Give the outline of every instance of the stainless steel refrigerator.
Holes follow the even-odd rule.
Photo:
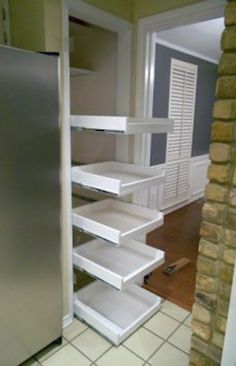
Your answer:
[[[60,199],[59,166],[60,160],[58,69],[58,56],[35,53],[7,47],[0,45],[0,366],[14,366],[18,365],[52,342],[60,339],[62,332],[62,310],[60,248]]]

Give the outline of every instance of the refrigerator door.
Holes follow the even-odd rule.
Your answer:
[[[58,86],[58,57],[51,56],[0,46],[0,365],[9,366],[16,366],[61,336],[62,332],[62,308],[60,254],[60,197],[59,174],[59,109]]]

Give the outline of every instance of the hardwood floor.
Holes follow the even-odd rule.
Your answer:
[[[157,294],[169,300],[190,311],[192,307],[194,300],[196,269],[196,262],[198,254],[199,237],[199,233],[203,200],[199,200],[165,216],[165,222],[163,226],[155,230],[148,235],[147,240],[148,245],[164,250],[166,254],[166,259],[165,264],[153,272],[144,287]],[[164,266],[171,264],[184,256],[192,261],[178,272],[169,276],[165,275],[162,271]]]

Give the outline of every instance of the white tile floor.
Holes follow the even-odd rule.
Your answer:
[[[149,366],[187,366],[191,333],[190,329],[191,321],[191,314],[185,310],[170,302],[164,300],[162,309],[134,333],[118,347],[114,347],[106,340],[97,333],[75,318],[73,323],[64,330],[63,335],[63,344],[60,346],[51,346],[41,352],[23,366],[90,366],[140,366],[144,365]]]

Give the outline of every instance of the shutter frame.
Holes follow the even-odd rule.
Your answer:
[[[189,180],[190,162],[192,146],[192,141],[194,121],[196,96],[198,66],[193,64],[172,58],[171,60],[170,75],[169,104],[168,117],[174,119],[174,129],[173,134],[168,134],[166,153],[166,181],[164,189],[163,208],[167,208],[175,204],[182,202],[190,197]],[[177,177],[173,177],[173,172],[177,171]]]

